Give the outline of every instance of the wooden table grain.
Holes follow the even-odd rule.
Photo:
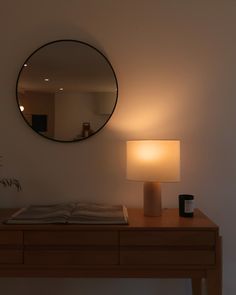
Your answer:
[[[0,209],[0,276],[5,277],[111,277],[166,278],[191,278],[193,295],[202,295],[202,279],[205,277],[208,295],[222,295],[222,268],[221,239],[218,226],[199,210],[195,209],[193,218],[179,217],[178,209],[163,209],[162,216],[158,217],[144,217],[142,209],[128,208],[129,225],[87,225],[65,224],[11,225],[3,224],[5,220],[18,209]]]

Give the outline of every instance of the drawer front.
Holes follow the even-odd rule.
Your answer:
[[[80,231],[26,231],[24,237],[25,250],[24,255],[24,263],[30,265],[113,265],[119,263],[119,236],[118,231]]]
[[[9,245],[19,245],[19,246],[23,244],[23,232],[19,231],[0,231],[0,246]]]
[[[213,265],[215,262],[215,252],[210,250],[191,250],[171,249],[165,250],[156,248],[148,247],[138,247],[134,248],[130,247],[127,249],[122,249],[120,253],[120,261],[121,265]]]
[[[126,231],[120,232],[120,245],[123,246],[215,246],[215,231],[196,231],[198,230],[190,231],[165,231],[151,230],[149,231]]]
[[[117,231],[25,231],[24,236],[24,245],[34,245],[38,246],[51,245],[64,246],[62,245],[79,246],[98,246],[102,245],[113,246],[118,246],[119,240],[119,235]]]
[[[23,233],[20,231],[0,231],[0,264],[22,264],[23,262]]]
[[[119,253],[118,248],[110,247],[97,247],[90,249],[82,249],[84,248],[78,249],[30,249],[25,251],[24,256],[24,263],[27,265],[52,265],[50,266],[59,265],[114,265],[119,263]]]
[[[23,262],[23,254],[22,250],[18,250],[10,249],[11,250],[5,249],[0,249],[0,264],[22,264]]]

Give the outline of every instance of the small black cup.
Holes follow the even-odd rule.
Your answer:
[[[179,196],[179,215],[182,217],[193,217],[194,213],[194,196],[192,195],[186,194],[182,194],[180,195]]]

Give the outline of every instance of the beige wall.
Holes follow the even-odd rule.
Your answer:
[[[202,1],[192,0],[52,0],[48,1],[12,0],[1,3],[0,94],[0,132],[1,136],[0,153],[5,155],[4,166],[1,170],[1,174],[18,177],[21,181],[24,189],[19,195],[13,190],[0,190],[0,206],[23,206],[31,203],[67,201],[77,199],[123,203],[129,206],[142,206],[142,183],[125,181],[125,141],[129,139],[181,139],[181,182],[176,184],[163,184],[163,203],[165,207],[176,207],[178,193],[193,193],[196,197],[196,205],[220,225],[224,244],[224,295],[234,295],[236,288],[236,242],[234,226],[236,222],[235,212],[236,170],[236,122],[235,118],[236,102],[236,57],[236,1],[206,0]],[[82,40],[92,44],[104,52],[111,62],[116,72],[119,85],[119,99],[116,111],[105,129],[86,141],[70,144],[63,144],[47,140],[32,132],[23,121],[16,106],[15,93],[15,85],[18,72],[23,62],[32,51],[43,44],[52,40],[65,38]],[[2,294],[94,294],[146,294],[187,295],[191,294],[189,281],[144,280],[46,279],[7,279],[1,278],[0,282]]]

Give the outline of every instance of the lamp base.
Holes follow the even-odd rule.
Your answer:
[[[147,216],[161,216],[162,212],[161,197],[161,187],[159,182],[144,182],[144,215]]]

